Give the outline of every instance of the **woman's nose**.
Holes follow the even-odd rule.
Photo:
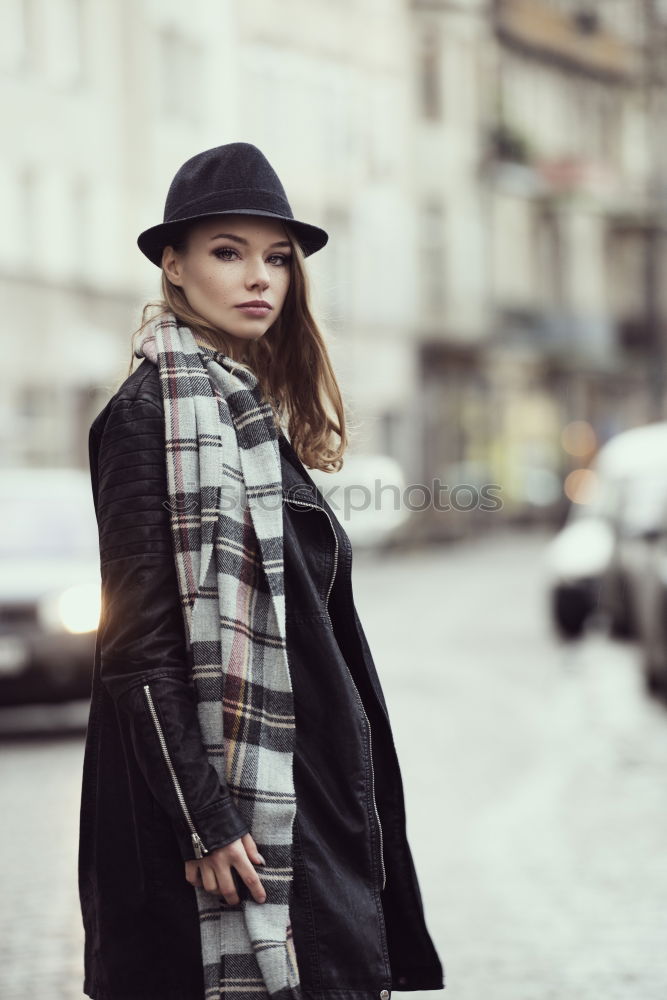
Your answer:
[[[269,273],[266,265],[262,262],[249,265],[247,276],[247,283],[252,286],[260,284],[263,288],[269,285]]]

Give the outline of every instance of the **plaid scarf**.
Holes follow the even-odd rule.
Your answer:
[[[249,894],[236,905],[195,886],[199,914],[206,1000],[234,995],[235,1000],[254,1000],[265,995],[277,1000],[299,1000],[301,991],[289,913],[289,896],[292,879],[292,828],[296,807],[292,770],[295,720],[286,645],[283,564],[282,481],[277,429],[270,406],[262,394],[256,377],[227,356],[198,343],[188,327],[179,325],[171,312],[152,319],[134,353],[149,358],[158,368],[164,404],[168,498],[180,595],[189,645],[202,739],[210,761],[227,786],[267,865],[258,869],[267,898],[259,904]]]

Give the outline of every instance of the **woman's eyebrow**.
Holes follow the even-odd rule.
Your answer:
[[[219,233],[209,238],[212,240],[223,237],[233,240],[244,245],[248,245],[248,241],[246,239],[231,233]],[[289,241],[284,240],[275,242],[269,245],[269,247],[289,247],[290,245]]]

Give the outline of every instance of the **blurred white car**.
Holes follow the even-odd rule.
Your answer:
[[[602,446],[590,466],[584,495],[571,505],[564,525],[547,547],[546,562],[551,598],[552,619],[557,630],[562,636],[573,637],[581,635],[588,617],[599,611],[608,617],[612,634],[619,636],[637,635],[637,584],[645,556],[638,541],[647,529],[654,527],[661,515],[667,490],[667,422],[657,422],[621,432]]]
[[[100,613],[100,582],[98,536],[89,473],[78,469],[54,468],[1,468],[0,473],[0,705],[58,702],[90,696],[96,634]]]
[[[390,456],[379,454],[354,454],[346,453],[342,469],[334,473],[329,473],[316,469],[308,469],[309,474],[328,502],[348,535],[354,548],[379,547],[389,543],[409,517],[410,512],[404,505],[405,478],[400,464]]]

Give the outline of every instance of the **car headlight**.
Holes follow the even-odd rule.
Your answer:
[[[40,620],[48,630],[78,634],[93,631],[98,627],[101,611],[101,597],[99,584],[80,584],[71,586],[62,591],[50,595],[41,602],[39,609]]]

